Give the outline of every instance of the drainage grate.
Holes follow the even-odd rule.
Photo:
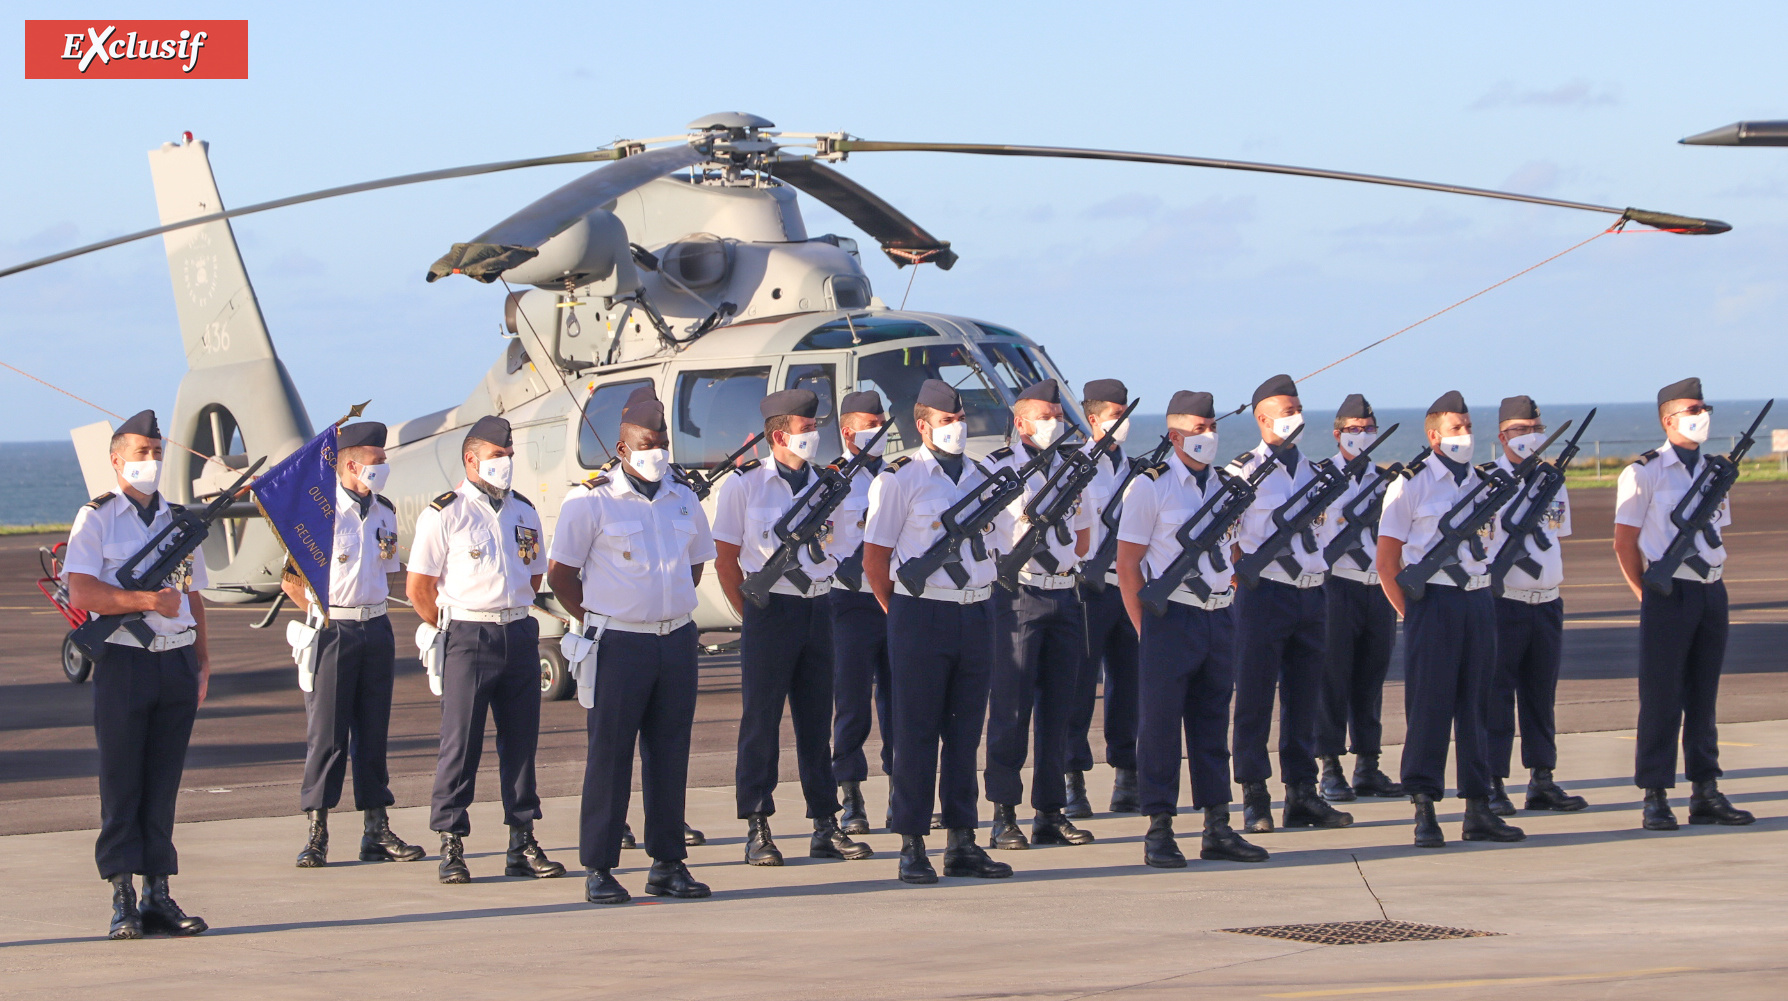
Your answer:
[[[1495,936],[1500,933],[1390,920],[1368,920],[1220,929],[1226,932],[1327,945],[1344,945],[1441,940]]]

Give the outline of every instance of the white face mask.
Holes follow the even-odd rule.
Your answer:
[[[502,456],[480,461],[478,475],[485,483],[499,490],[507,490],[511,484],[513,472],[513,459],[509,456]]]
[[[627,457],[628,464],[641,478],[651,482],[660,482],[668,472],[670,465],[667,449],[630,450]]]
[[[931,431],[931,445],[939,451],[954,455],[963,453],[966,444],[967,434],[966,422],[958,421],[951,424],[933,427]]]
[[[1507,442],[1509,449],[1520,459],[1525,459],[1547,439],[1543,433],[1531,433],[1513,437]]]
[[[1185,454],[1193,460],[1206,465],[1214,464],[1217,456],[1219,436],[1216,431],[1201,434],[1185,436],[1181,447]]]
[[[817,430],[788,434],[785,444],[786,447],[804,460],[811,460],[817,451],[820,436]]]
[[[1676,427],[1679,434],[1697,444],[1705,443],[1708,439],[1711,428],[1711,414],[1690,415],[1685,413],[1678,415]]]
[[[1342,450],[1349,456],[1358,456],[1378,439],[1378,434],[1371,432],[1344,432],[1339,437],[1339,443]]]
[[[882,456],[886,451],[887,438],[884,433],[878,440],[876,436],[881,433],[881,428],[872,428],[854,432],[854,443],[860,451],[867,447],[870,453],[875,456]],[[876,439],[873,446],[869,445],[872,439]]]
[[[145,494],[153,494],[157,490],[162,464],[160,460],[150,460],[130,461],[123,463],[121,474],[125,484]]]
[[[1272,423],[1272,433],[1282,440],[1289,438],[1292,433],[1304,425],[1304,418],[1301,412],[1300,413],[1274,419]]]
[[[358,477],[360,481],[369,491],[378,492],[388,480],[389,472],[388,464],[365,465],[361,467]]]
[[[1117,443],[1121,444],[1127,441],[1132,423],[1127,420],[1113,432],[1113,428],[1117,423],[1117,419],[1101,421],[1100,426],[1101,430],[1112,437]]]
[[[1439,454],[1446,458],[1456,462],[1467,463],[1471,462],[1473,451],[1473,436],[1469,433],[1459,435],[1440,438]]]
[[[1030,435],[1032,444],[1038,448],[1047,448],[1060,438],[1063,432],[1063,424],[1059,419],[1051,418],[1035,419],[1030,421],[1033,429]]]

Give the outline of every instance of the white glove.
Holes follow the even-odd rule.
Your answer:
[[[580,705],[586,709],[594,709],[595,685],[599,647],[602,634],[606,629],[607,617],[592,616],[587,615],[583,632],[569,632],[561,639],[561,652],[565,655],[577,685],[577,698]]]
[[[418,625],[415,640],[422,663],[427,673],[429,687],[432,694],[439,698],[442,694],[441,666],[444,654],[445,632],[431,623],[423,622]]]
[[[288,621],[286,633],[287,642],[292,648],[292,655],[297,668],[298,684],[302,692],[309,693],[313,691],[317,652],[315,641],[319,631],[301,620]]]

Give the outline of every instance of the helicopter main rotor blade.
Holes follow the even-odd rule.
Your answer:
[[[308,202],[379,189],[540,166],[621,159],[624,153],[617,149],[599,150],[498,162],[416,173],[324,189],[200,216],[112,238],[1,269],[0,278],[108,248],[186,228]]]
[[[1788,120],[1768,121],[1743,121],[1678,140],[1680,144],[1739,146],[1788,146]]]
[[[935,264],[942,270],[949,270],[959,258],[948,242],[937,239],[889,203],[845,175],[809,157],[775,160],[767,168],[771,174],[837,211],[878,242],[885,253],[899,268],[921,261]]]
[[[898,151],[946,152],[991,155],[1109,160],[1189,166],[1324,178],[1466,195],[1611,214],[1649,226],[1680,233],[1710,235],[1729,231],[1732,226],[1722,221],[1628,208],[1620,208],[1491,190],[1376,175],[1275,164],[1153,153],[1077,148],[985,144],[872,141],[850,138],[835,141],[832,148],[843,153]]]

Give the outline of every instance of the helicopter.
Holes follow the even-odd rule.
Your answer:
[[[412,174],[224,210],[204,143],[188,134],[149,153],[161,226],[1,269],[0,277],[148,236],[163,236],[189,370],[180,383],[168,434],[193,452],[184,462],[169,461],[166,491],[179,504],[218,495],[256,455],[283,457],[313,437],[314,426],[273,344],[228,221],[236,216],[379,188],[557,163],[607,162],[446,252],[423,275],[429,283],[457,275],[501,286],[505,345],[482,378],[458,404],[389,425],[387,494],[398,510],[402,554],[423,506],[462,480],[461,443],[466,428],[485,415],[502,415],[514,428],[517,489],[538,509],[549,539],[566,493],[604,467],[626,397],[648,384],[667,405],[672,460],[687,476],[716,480],[763,425],[756,404],[770,391],[805,387],[820,396],[821,454],[842,453],[834,410],[843,393],[875,389],[888,404],[890,459],[919,445],[912,408],[920,383],[936,377],[958,388],[967,412],[970,455],[978,458],[1007,442],[1017,393],[1044,378],[1068,382],[1042,345],[1009,327],[969,317],[891,308],[873,292],[854,237],[806,232],[797,192],[833,208],[871,238],[897,266],[953,266],[955,250],[833,166],[854,154],[907,151],[1144,162],[1336,179],[1593,211],[1678,233],[1713,234],[1731,229],[1721,221],[1375,175],[1178,155],[1056,147],[868,141],[843,133],[781,133],[762,116],[726,111],[696,119],[682,135],[616,142],[600,150]],[[236,503],[204,546],[214,602],[264,601],[277,596],[285,551],[252,504]],[[538,596],[543,699],[568,698],[572,687],[557,644],[570,619],[549,593]],[[695,619],[703,631],[737,630],[739,622],[711,574],[702,584]],[[1066,417],[1085,435],[1086,416],[1068,399]]]

